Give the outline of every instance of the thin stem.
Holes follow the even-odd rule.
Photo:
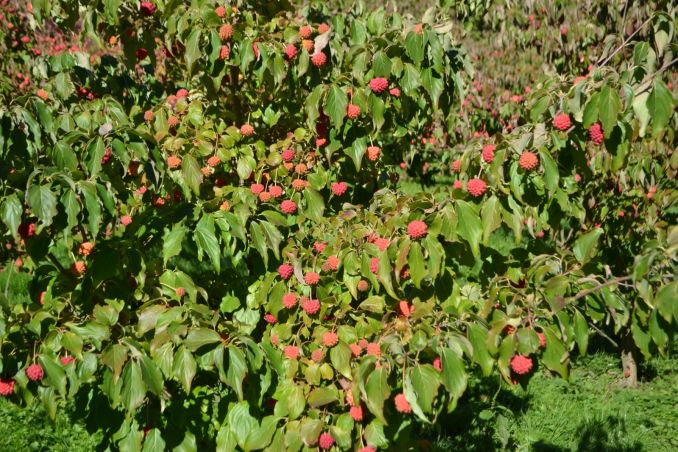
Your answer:
[[[623,41],[621,45],[610,54],[603,62],[598,65],[598,67],[601,67],[608,63],[615,55],[625,47],[627,43],[647,25],[652,19],[652,17],[650,17],[637,29],[627,38]]]
[[[625,276],[623,277],[618,277],[600,284],[596,286],[586,290],[580,292],[569,300],[569,302],[573,302],[578,300],[591,294],[603,288],[620,283],[620,282],[627,281],[633,278],[630,276]]]

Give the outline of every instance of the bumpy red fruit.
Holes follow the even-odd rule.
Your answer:
[[[287,280],[291,277],[293,273],[293,269],[292,265],[288,264],[281,264],[278,268],[278,273],[281,277],[282,279]]]
[[[30,381],[41,381],[44,375],[44,373],[42,367],[38,364],[31,364],[26,370],[26,374]]]
[[[372,91],[376,93],[381,93],[387,89],[388,87],[388,80],[385,78],[381,77],[377,77],[372,79],[369,84]]]
[[[304,276],[304,281],[309,285],[316,285],[318,284],[320,280],[320,276],[318,273],[311,271],[312,272],[307,272]]]
[[[233,34],[233,28],[231,24],[223,24],[219,29],[219,38],[224,41],[230,39]]]
[[[325,65],[327,61],[327,56],[322,52],[317,52],[311,57],[311,61],[313,65],[317,67],[321,67]]]
[[[121,218],[121,223],[123,226],[127,226],[132,223],[132,217],[128,215],[123,215]]]
[[[360,356],[362,352],[362,348],[360,345],[356,344],[350,344],[349,347],[353,356],[356,357]]]
[[[60,359],[61,364],[65,366],[75,361],[75,359],[73,356],[67,355],[66,356],[62,356]]]
[[[564,113],[563,113],[556,115],[553,120],[554,127],[559,130],[564,131],[568,130],[569,129],[571,125],[571,121],[569,115]]]
[[[273,198],[277,198],[281,196],[282,196],[283,192],[282,188],[279,186],[274,185],[269,187],[269,192]]]
[[[321,449],[329,449],[334,445],[335,441],[331,434],[329,432],[325,432],[321,434],[319,438],[318,443]]]
[[[510,364],[512,371],[519,375],[523,375],[529,373],[533,367],[533,363],[531,358],[521,355],[515,355],[511,360]]]
[[[289,292],[284,295],[283,294],[282,301],[283,305],[288,309],[292,308],[296,305],[297,301],[297,295],[294,293]]]
[[[307,314],[312,315],[316,314],[320,309],[320,304],[319,300],[315,299],[307,299],[302,302],[302,308]]]
[[[300,354],[300,351],[298,347],[290,345],[289,345],[284,348],[284,355],[289,359],[290,359],[294,360],[298,358]]]
[[[488,144],[482,147],[482,157],[485,162],[489,164],[493,162],[494,158],[494,154],[496,147],[494,144]]]
[[[378,247],[381,252],[385,251],[390,245],[390,240],[386,238],[380,237],[375,240],[374,239],[374,244]]]
[[[417,239],[426,236],[427,232],[427,226],[425,222],[418,220],[414,220],[409,223],[407,228],[409,237],[412,239]]]
[[[288,44],[285,48],[284,52],[288,60],[292,60],[296,57],[298,52],[296,46],[293,44]]]
[[[152,2],[148,1],[144,1],[140,3],[140,11],[146,16],[152,16],[155,12],[156,11],[156,7]]]
[[[414,311],[414,306],[409,303],[409,302],[405,300],[401,300],[398,305],[398,310],[401,315],[405,317],[409,317]]]
[[[324,23],[320,23],[322,24],[318,25],[318,32],[319,34],[323,34],[330,30],[330,26]]]
[[[367,446],[357,450],[359,451],[356,452],[376,452],[376,449],[370,446]]]
[[[338,336],[336,333],[332,332],[325,332],[322,337],[322,343],[327,347],[334,347],[338,342]]]
[[[264,185],[263,185],[259,183],[253,183],[250,187],[250,189],[253,194],[257,195],[263,192],[265,189]]]
[[[375,257],[372,257],[370,261],[370,271],[375,274],[378,272],[379,266],[379,259]]]
[[[264,315],[264,319],[267,323],[271,324],[275,324],[277,321],[276,317],[271,314],[272,313],[268,313]]]
[[[346,191],[348,187],[346,182],[335,182],[337,183],[333,183],[331,188],[334,195],[337,196],[342,196]]]
[[[364,416],[363,410],[361,405],[356,405],[358,406],[352,406],[349,411],[349,415],[354,419],[354,421],[360,422],[363,420]]]
[[[487,187],[485,182],[481,179],[475,178],[468,181],[467,185],[467,189],[470,194],[475,197],[481,197],[485,192]]]
[[[525,151],[520,155],[519,163],[520,167],[527,171],[530,171],[534,169],[538,166],[539,162],[538,156],[534,153],[530,151]]]
[[[366,292],[369,288],[369,285],[367,281],[365,280],[361,280],[357,283],[357,287],[358,291],[362,292]]]
[[[288,162],[292,161],[293,160],[295,155],[294,150],[290,149],[287,149],[282,152],[282,157],[283,161]]]
[[[299,31],[299,36],[303,39],[307,39],[311,37],[312,32],[312,28],[308,26],[302,26]]]
[[[412,409],[404,394],[400,393],[401,394],[396,395],[394,401],[396,409],[398,412],[406,414],[407,413],[411,413]]]
[[[381,148],[377,146],[369,146],[367,149],[368,158],[372,161],[376,161],[379,157],[381,152]]]
[[[359,117],[361,112],[360,107],[357,105],[353,104],[349,104],[347,108],[347,116],[351,119],[355,119]]]
[[[254,134],[254,127],[249,124],[245,124],[240,127],[240,133],[244,136],[248,137]]]
[[[220,51],[219,58],[222,60],[226,60],[229,58],[230,54],[230,47],[227,45],[223,45],[220,47]]]
[[[539,340],[539,346],[542,350],[543,349],[546,347],[546,343],[545,334],[542,332],[537,332],[537,333]]]
[[[288,214],[292,214],[296,212],[297,208],[296,204],[293,201],[289,200],[284,200],[281,204],[281,208],[282,212]]]
[[[438,372],[442,372],[442,362],[440,357],[436,357],[433,362],[433,366]]]
[[[368,355],[377,357],[381,356],[381,349],[379,344],[377,343],[368,343],[365,348],[366,348],[366,352]]]
[[[589,127],[589,135],[591,140],[594,144],[599,145],[604,141],[604,134],[600,123],[595,123]]]
[[[167,160],[168,167],[171,169],[175,169],[179,167],[180,166],[182,161],[180,157],[174,156],[169,156]]]
[[[459,158],[452,163],[452,170],[456,173],[460,173],[461,171],[462,162]]]
[[[8,397],[14,393],[14,388],[15,384],[14,380],[10,379],[0,379],[0,396]]]
[[[340,262],[339,258],[335,255],[329,256],[326,262],[327,268],[330,270],[335,271],[338,269]]]
[[[400,97],[401,92],[400,92],[399,88],[393,88],[389,90],[389,94],[395,97]]]
[[[324,355],[323,350],[321,349],[315,349],[311,354],[311,359],[316,362],[320,362],[323,359]]]
[[[225,16],[226,12],[226,8],[223,6],[219,6],[215,8],[215,13],[219,18],[223,18]]]
[[[79,247],[79,253],[84,256],[86,256],[90,255],[93,250],[94,246],[95,245],[91,242],[83,242]]]

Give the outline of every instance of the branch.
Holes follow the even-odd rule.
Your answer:
[[[618,277],[600,284],[596,286],[578,293],[568,301],[572,302],[576,301],[593,293],[603,288],[620,283],[620,282],[627,281],[633,278],[630,276],[625,276],[621,277]]]
[[[602,63],[598,64],[598,67],[601,67],[608,63],[610,59],[614,57],[618,52],[624,48],[633,37],[637,34],[651,21],[653,17],[650,17],[627,38],[623,41],[621,45],[610,54]]]

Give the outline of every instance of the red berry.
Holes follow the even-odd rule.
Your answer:
[[[325,432],[320,435],[318,443],[321,449],[329,449],[334,445],[335,441],[331,434],[329,432]]]
[[[348,187],[346,182],[335,182],[337,183],[333,183],[331,187],[332,191],[335,196],[342,196],[346,191]]]
[[[180,287],[175,289],[175,293],[178,297],[182,297],[186,294],[186,290],[182,287]]]
[[[311,359],[316,362],[320,362],[323,359],[324,355],[323,350],[321,349],[315,349],[311,354]]]
[[[381,93],[387,89],[389,83],[387,79],[382,77],[378,77],[372,79],[369,84],[372,91],[378,94]]]
[[[361,112],[360,107],[357,105],[353,104],[349,104],[347,108],[347,116],[351,119],[355,119],[359,117]]]
[[[240,132],[243,136],[248,137],[254,134],[254,128],[251,124],[245,124],[240,127]]]
[[[67,355],[60,358],[60,360],[61,364],[65,366],[75,361],[75,358],[72,356]]]
[[[292,214],[296,212],[297,208],[297,206],[293,201],[289,200],[284,200],[281,204],[281,209],[284,213],[288,214]]]
[[[285,47],[284,51],[288,60],[292,60],[296,57],[298,52],[296,46],[293,44],[289,44]]]
[[[250,188],[252,193],[256,195],[257,195],[263,192],[265,189],[264,185],[257,183],[253,183]]]
[[[128,215],[125,215],[121,217],[121,224],[124,226],[128,226],[132,221],[132,217]]]
[[[180,157],[174,156],[169,156],[167,160],[168,167],[171,169],[175,169],[179,167],[180,166],[182,161]]]
[[[219,29],[218,35],[221,40],[225,41],[229,39],[230,39],[233,34],[233,28],[231,24],[223,24]]]
[[[414,220],[409,223],[407,228],[409,237],[412,239],[417,239],[426,236],[427,232],[427,226],[425,222],[418,220]]]
[[[25,372],[30,381],[39,381],[43,379],[44,373],[42,367],[38,364],[31,364],[26,370]]]
[[[352,406],[349,411],[349,414],[355,421],[360,422],[363,420],[364,416],[362,406],[358,405],[356,406]]]
[[[374,242],[374,244],[378,247],[381,252],[385,251],[390,245],[390,240],[386,238],[378,237]],[[408,228],[409,230],[409,225]]]
[[[442,364],[441,359],[440,357],[436,357],[433,362],[433,366],[438,372],[442,372]]]
[[[293,273],[293,269],[292,265],[288,264],[281,264],[278,268],[278,273],[281,277],[283,280],[287,280],[291,277]]]
[[[289,292],[284,295],[283,294],[282,302],[284,306],[288,309],[292,308],[296,305],[297,301],[297,295],[294,293]]]
[[[365,280],[360,280],[357,284],[357,290],[361,292],[365,292],[369,289],[369,285],[367,281]]]
[[[322,340],[323,344],[327,347],[334,347],[338,342],[338,336],[336,333],[332,332],[327,332],[323,334]]]
[[[398,306],[398,310],[403,317],[409,317],[414,311],[414,306],[412,306],[409,302],[405,300],[401,300]]]
[[[299,36],[303,39],[307,39],[311,37],[312,32],[312,28],[308,26],[302,26],[299,31]]]
[[[156,11],[156,7],[152,2],[148,1],[144,1],[140,3],[140,11],[146,16],[152,16],[155,12]]]
[[[530,171],[534,169],[538,166],[539,162],[538,156],[534,153],[530,151],[524,151],[521,155],[519,159],[519,163],[520,167],[527,171]]]
[[[307,314],[312,315],[316,314],[320,309],[320,304],[319,300],[315,299],[306,299],[301,304],[302,308]]]
[[[460,173],[461,171],[462,162],[459,158],[452,163],[452,170],[456,173]]]
[[[269,192],[273,198],[277,198],[281,196],[282,196],[283,192],[282,188],[278,186],[274,185],[269,187]]]
[[[288,162],[293,160],[295,155],[294,150],[290,149],[287,149],[283,151],[282,156],[283,161]]]
[[[290,345],[289,345],[284,348],[284,355],[289,359],[295,360],[299,357],[300,353],[300,351],[298,347]]]
[[[393,88],[389,90],[390,95],[394,96],[395,97],[400,97],[401,92],[400,91],[398,88]]]
[[[485,182],[481,179],[475,178],[468,181],[467,185],[467,189],[470,194],[475,197],[481,197],[485,192],[487,187]]]
[[[412,409],[404,394],[402,393],[396,395],[394,400],[395,404],[396,410],[401,413],[411,413]]]
[[[497,147],[493,144],[488,144],[484,146],[483,145],[482,153],[482,157],[485,162],[489,164],[494,160],[494,152],[496,148]]]
[[[1,379],[0,380],[0,396],[8,397],[9,396],[13,394],[14,390],[15,383],[13,379],[7,379],[9,380]]]
[[[542,332],[537,332],[537,334],[539,338],[539,347],[542,349],[544,349],[546,345],[546,343],[545,334]]]
[[[220,48],[220,52],[219,57],[221,60],[225,60],[229,58],[230,54],[230,48],[229,46],[224,44]]]
[[[338,269],[340,262],[339,258],[335,255],[331,255],[333,256],[328,257],[327,262],[326,260],[327,268],[330,270],[335,271]]]
[[[225,16],[226,12],[226,8],[223,6],[219,6],[215,8],[215,13],[219,18],[223,18]]]
[[[381,349],[379,344],[377,343],[368,343],[366,346],[366,352],[368,355],[377,357],[381,356]]]
[[[368,158],[372,161],[376,161],[379,157],[381,152],[381,148],[377,146],[369,146],[367,149]]]
[[[275,324],[277,321],[276,317],[271,314],[272,313],[268,313],[264,315],[264,319],[267,323],[271,324]]]
[[[463,188],[463,183],[459,180],[455,180],[453,184],[453,188],[455,189],[459,189],[459,190]]]
[[[357,357],[361,355],[362,351],[362,347],[361,347],[357,344],[350,344],[349,347],[351,350],[353,356]]]
[[[554,127],[559,130],[564,131],[568,130],[569,129],[571,125],[571,121],[569,115],[564,113],[563,113],[556,115],[553,120]]]
[[[589,127],[589,135],[591,140],[594,144],[599,145],[604,141],[604,134],[600,123],[595,123]]]
[[[521,375],[527,374],[532,369],[533,363],[531,358],[521,355],[515,355],[511,360],[510,364],[512,369],[516,374]]]
[[[318,26],[318,32],[319,34],[323,34],[329,31],[330,29],[330,28],[327,24],[323,23],[319,25]]]
[[[304,276],[304,281],[309,285],[316,285],[318,284],[320,280],[320,276],[318,273],[311,271],[312,272],[307,272]]]
[[[327,56],[322,51],[316,53],[311,57],[311,61],[313,65],[317,67],[321,67],[326,64],[327,60]]]
[[[370,271],[375,274],[378,272],[379,266],[379,259],[375,257],[372,257],[370,261]]]

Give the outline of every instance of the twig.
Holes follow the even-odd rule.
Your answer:
[[[614,57],[617,53],[625,47],[628,42],[646,26],[652,19],[652,17],[650,17],[637,29],[627,38],[623,41],[621,45],[610,54],[602,63],[598,64],[598,67],[601,67],[608,63],[610,59]]]
[[[633,278],[630,276],[625,276],[623,277],[618,277],[601,284],[592,288],[580,292],[569,300],[570,302],[574,302],[595,292],[603,288],[620,283],[620,282],[627,281]]]
[[[592,328],[599,334],[605,338],[612,344],[616,347],[618,348],[619,346],[614,340],[607,335],[601,330],[592,323],[589,326]]]

